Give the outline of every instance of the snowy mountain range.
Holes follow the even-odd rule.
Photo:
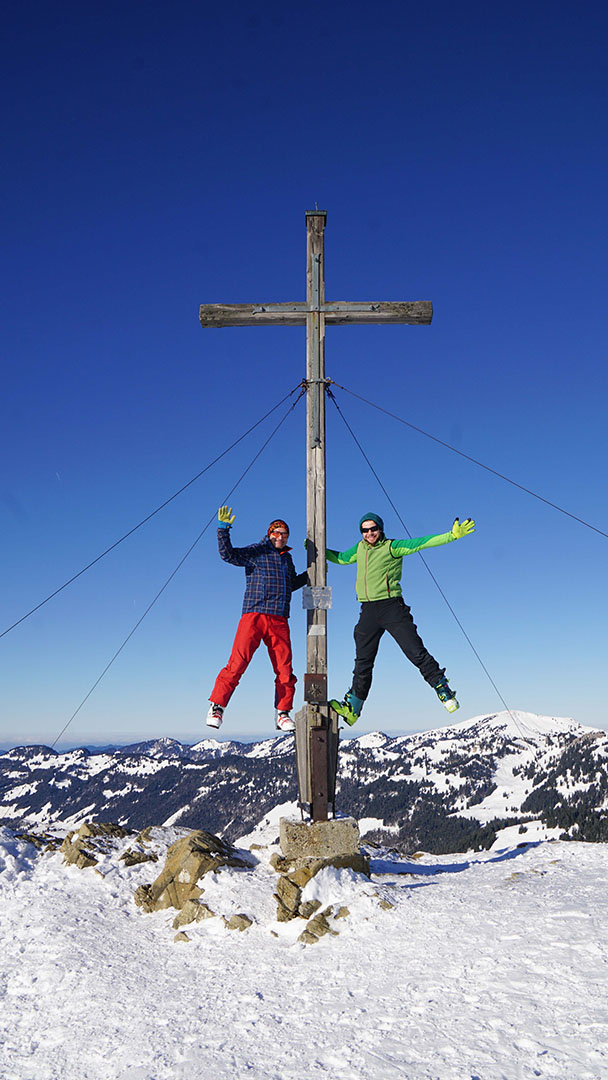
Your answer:
[[[518,712],[499,712],[433,731],[394,737],[378,732],[340,742],[336,809],[360,820],[362,837],[400,850],[445,853],[490,847],[499,829],[515,825],[526,838],[546,836],[593,841],[608,840],[608,733],[581,726],[573,720]],[[89,819],[114,822],[137,829],[153,823],[205,829],[231,840],[253,828],[274,806],[297,800],[293,738],[282,736],[250,744],[206,739],[190,747],[166,738],[95,753],[83,748],[60,754],[45,746],[20,746],[0,755],[0,824],[24,830]]]

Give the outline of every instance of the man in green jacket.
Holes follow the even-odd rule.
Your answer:
[[[352,685],[342,701],[333,700],[329,703],[351,726],[357,719],[371,687],[373,668],[380,641],[385,631],[389,632],[407,657],[420,671],[423,677],[433,688],[448,711],[456,711],[460,706],[442,668],[426,649],[411,616],[411,611],[402,598],[401,579],[403,558],[407,555],[454,541],[474,531],[474,521],[468,518],[461,523],[456,519],[450,532],[412,539],[390,540],[385,537],[383,518],[373,513],[367,513],[360,520],[361,541],[346,551],[340,552],[326,548],[327,560],[340,565],[357,564],[356,593],[361,605],[360,617],[354,631],[356,654]]]

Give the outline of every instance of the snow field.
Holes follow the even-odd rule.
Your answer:
[[[246,932],[229,932],[219,917],[184,928],[191,941],[174,943],[173,909],[147,916],[132,903],[136,886],[155,877],[163,863],[127,868],[116,857],[130,843],[126,838],[97,871],[63,866],[61,854],[41,856],[6,829],[0,830],[0,1074],[4,1080],[231,1080],[247,1076],[251,1080],[375,1080],[402,1076],[412,1080],[602,1080],[608,1076],[608,916],[605,903],[607,847],[558,841],[519,848],[506,837],[491,852],[393,861],[388,854],[372,862],[372,882],[349,871],[325,870],[308,884],[305,894],[327,905],[348,906],[351,916],[331,922],[339,936],[326,936],[314,947],[295,942],[304,920],[278,924],[273,896],[277,876],[267,864],[271,848],[256,853],[261,860],[253,871],[222,870],[205,878],[204,902],[226,916],[242,910],[256,920]],[[185,830],[154,831],[155,843],[166,846]],[[396,906],[383,911],[377,893]]]

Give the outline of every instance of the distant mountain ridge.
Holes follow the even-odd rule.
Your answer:
[[[342,741],[339,754],[337,810],[358,818],[365,838],[406,851],[421,849],[439,853],[491,846],[499,829],[515,826],[529,838],[551,835],[590,841],[608,841],[608,734],[565,719],[520,712],[498,712],[432,731],[394,737],[378,732]],[[251,743],[221,742],[209,737],[190,747],[171,739],[150,740],[98,753],[82,748],[60,754],[45,746],[18,747],[0,754],[0,824],[25,830],[91,819],[141,828],[151,823],[203,828],[231,840],[248,832],[276,805],[297,802],[294,742],[288,735]]]

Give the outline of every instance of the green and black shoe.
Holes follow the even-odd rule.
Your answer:
[[[459,709],[459,703],[454,692],[449,686],[447,678],[443,676],[434,688],[437,695],[444,706],[449,712],[453,712]]]
[[[341,702],[336,699],[332,699],[329,703],[330,707],[336,712],[352,727],[359,717],[364,702],[349,691]]]

